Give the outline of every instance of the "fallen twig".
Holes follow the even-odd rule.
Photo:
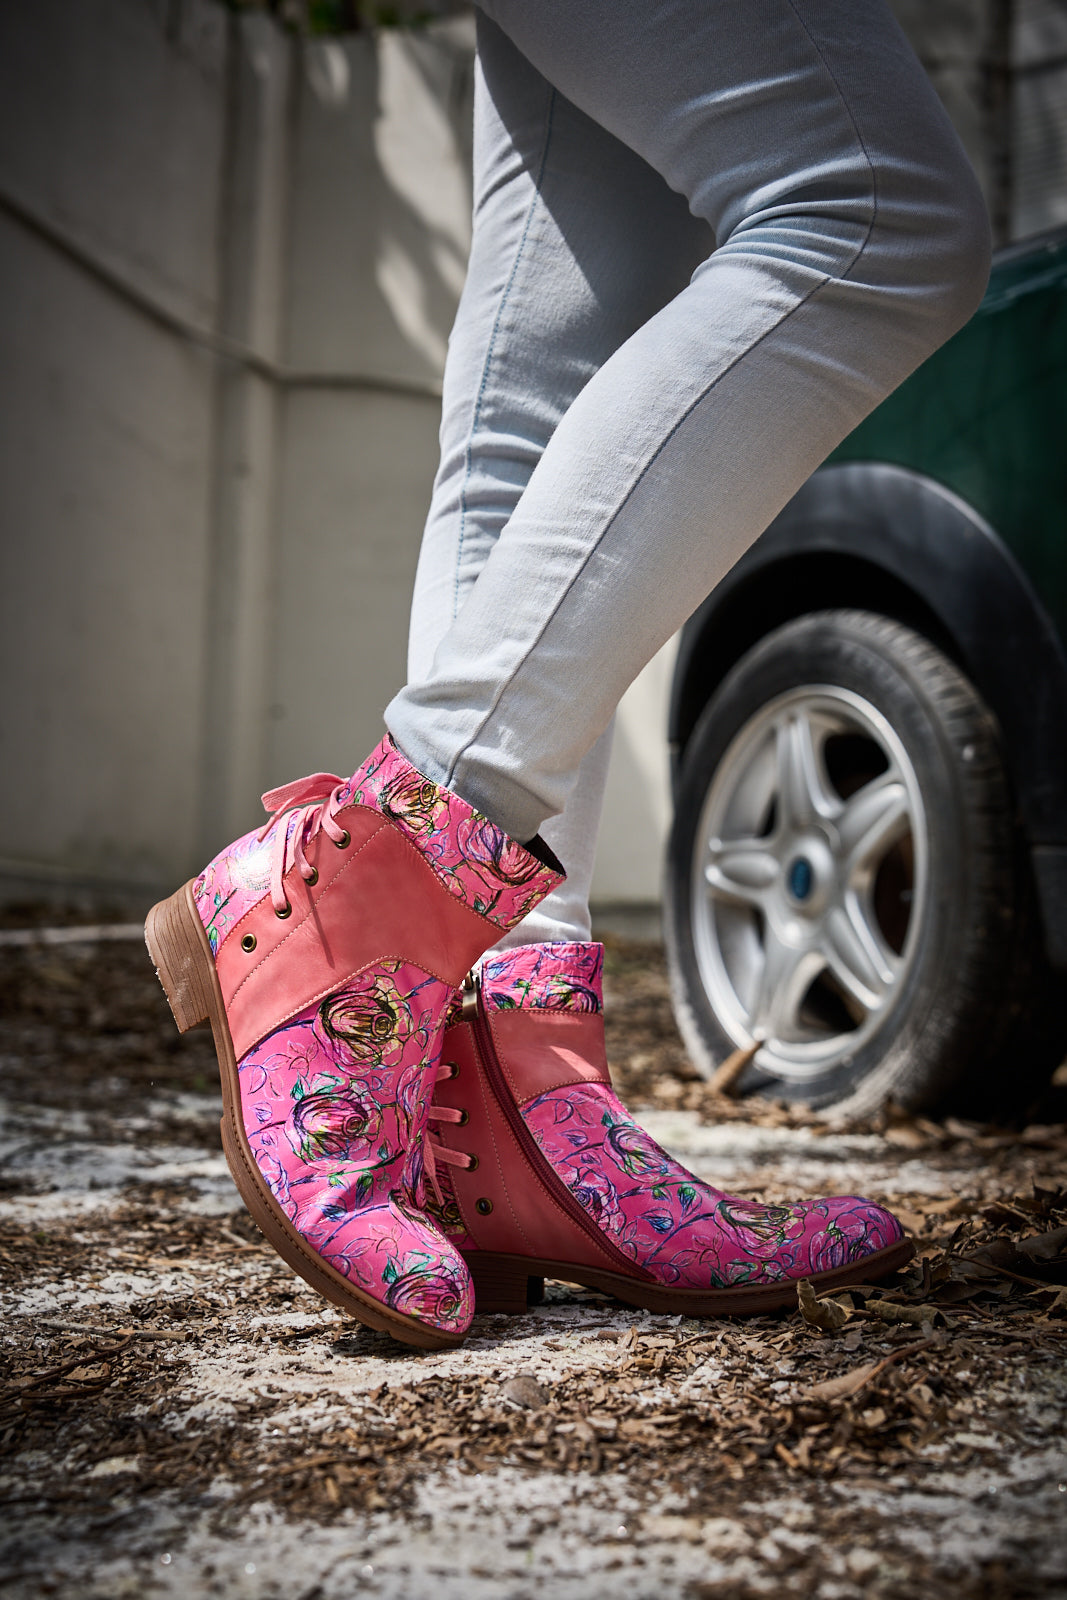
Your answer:
[[[880,1361],[853,1370],[849,1373],[824,1381],[801,1393],[797,1398],[801,1400],[826,1401],[851,1397],[866,1388],[895,1363],[917,1354],[939,1343],[939,1339],[932,1337],[911,1344],[891,1353]]]

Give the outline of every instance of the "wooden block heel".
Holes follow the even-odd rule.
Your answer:
[[[156,904],[149,912],[145,927],[145,940],[179,1031],[183,1033],[211,1018],[213,1009],[213,976],[211,959],[205,936],[190,893],[190,885],[186,884],[169,898]]]
[[[475,1252],[465,1257],[474,1285],[477,1312],[483,1313],[522,1314],[543,1298],[544,1282],[542,1277],[531,1274],[527,1265],[520,1259],[483,1252]]]

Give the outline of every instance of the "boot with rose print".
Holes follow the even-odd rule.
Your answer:
[[[223,850],[198,877],[150,912],[145,938],[180,1030],[211,1021],[224,1091],[223,1146],[237,1187],[263,1233],[295,1271],[319,1292],[366,1324],[424,1348],[460,1343],[474,1311],[469,1272],[455,1246],[426,1214],[425,1130],[449,999],[473,961],[560,881],[559,873],[451,793],[417,773],[388,736],[349,781],[321,773],[263,796],[272,821]]]
[[[522,1311],[537,1280],[550,1276],[605,1290],[626,1302],[656,1311],[702,1315],[758,1312],[795,1302],[797,1280],[807,1277],[819,1289],[879,1279],[910,1260],[912,1248],[894,1217],[872,1202],[850,1196],[769,1206],[729,1195],[701,1181],[676,1162],[633,1120],[612,1089],[605,1056],[601,985],[602,947],[594,943],[523,946],[488,956],[450,1015],[431,1120],[448,1171],[446,1204],[436,1214],[472,1268],[479,1311]]]

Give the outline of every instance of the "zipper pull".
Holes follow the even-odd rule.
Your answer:
[[[465,1022],[471,1022],[477,1019],[479,998],[478,981],[473,967],[465,976],[462,987],[461,1020]]]

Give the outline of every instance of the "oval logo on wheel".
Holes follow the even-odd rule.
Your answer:
[[[799,901],[803,901],[810,895],[813,885],[813,872],[811,864],[804,856],[796,858],[791,864],[788,873],[787,883],[789,892],[793,898]]]

